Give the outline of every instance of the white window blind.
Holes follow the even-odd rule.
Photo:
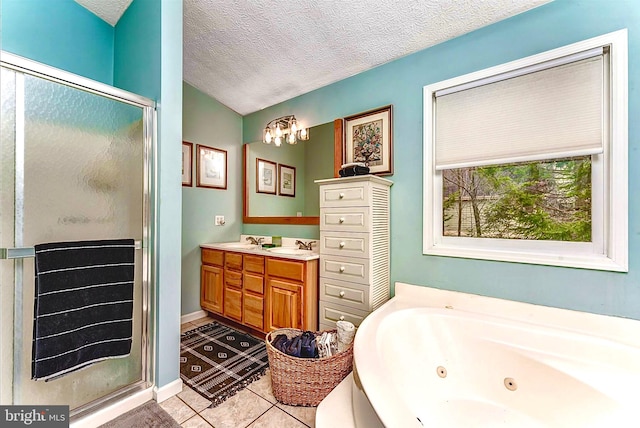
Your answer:
[[[603,54],[593,57],[499,81],[435,97],[435,165],[437,170],[474,166],[529,161],[601,153],[603,149],[604,97],[604,65]]]

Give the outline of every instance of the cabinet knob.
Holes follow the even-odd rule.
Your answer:
[[[339,293],[339,297],[343,298],[345,296],[345,292],[344,291],[340,291]]]
[[[344,266],[340,266],[339,270],[341,273],[345,271],[345,267]]]
[[[344,198],[345,194],[341,192],[340,194],[339,192],[339,198],[342,199]]]
[[[340,248],[344,248],[345,246],[345,242],[340,242],[339,245]]]
[[[341,315],[339,318],[340,321],[344,321],[345,318],[344,315]]]
[[[339,223],[344,223],[345,219],[344,217],[340,217],[339,219]]]

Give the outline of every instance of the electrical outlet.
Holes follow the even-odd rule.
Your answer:
[[[225,224],[224,216],[220,215],[216,215],[215,218],[215,225],[217,226],[221,226]]]

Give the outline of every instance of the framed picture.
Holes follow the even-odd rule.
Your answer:
[[[193,143],[187,142],[182,142],[182,186],[191,187],[192,185],[192,175]]]
[[[296,177],[296,168],[282,164],[278,164],[279,190],[279,195],[286,196],[295,197]]]
[[[196,185],[199,187],[222,189],[227,189],[227,151],[206,146],[200,145],[196,146],[197,155],[196,160],[197,178]]]
[[[344,163],[359,162],[365,163],[369,166],[371,174],[384,175],[391,175],[393,171],[392,140],[392,105],[384,107],[344,118],[345,135],[344,144]]]
[[[276,163],[264,159],[256,158],[256,192],[259,193],[276,194],[276,185],[277,181],[276,170]]]

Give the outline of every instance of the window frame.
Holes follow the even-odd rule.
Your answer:
[[[590,269],[623,272],[628,272],[628,167],[627,154],[628,140],[627,63],[628,59],[627,30],[624,29],[500,65],[428,85],[423,88],[424,103],[423,178],[423,255],[433,255]],[[592,239],[590,243],[535,240],[523,240],[442,236],[442,173],[435,169],[435,140],[434,94],[440,90],[519,69],[598,47],[608,47],[608,65],[605,69],[604,77],[608,84],[609,93],[605,93],[604,99],[608,104],[608,115],[604,119],[603,154],[592,155]]]

